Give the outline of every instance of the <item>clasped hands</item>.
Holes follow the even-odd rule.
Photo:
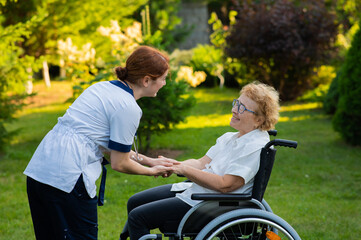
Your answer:
[[[162,156],[158,156],[158,158],[153,158],[152,165],[153,165],[152,168],[157,171],[158,174],[155,174],[155,177],[161,176],[164,178],[171,176],[173,173],[178,174],[182,174],[181,172],[182,166],[182,162],[180,162],[174,159],[169,158]]]

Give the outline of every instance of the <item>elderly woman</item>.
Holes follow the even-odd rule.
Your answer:
[[[253,185],[253,180],[259,168],[261,148],[270,140],[267,130],[273,129],[278,120],[279,104],[278,93],[270,86],[259,83],[251,83],[242,88],[239,99],[233,99],[232,117],[229,125],[238,132],[228,132],[218,138],[215,145],[211,147],[205,155],[199,159],[192,159],[186,160],[177,165],[173,165],[174,172],[186,176],[193,183],[180,183],[161,186],[146,190],[132,196],[128,201],[128,230],[131,240],[135,240],[148,233],[151,229],[160,228],[168,221],[179,223],[186,212],[200,201],[191,200],[192,193],[212,193],[216,192],[229,193],[250,193]],[[125,230],[122,239],[128,234]]]

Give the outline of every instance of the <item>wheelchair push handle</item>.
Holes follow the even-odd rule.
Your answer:
[[[267,131],[270,136],[276,136],[277,134],[277,130],[269,130]]]
[[[274,140],[273,140],[266,144],[265,148],[269,148],[273,145],[274,146],[281,146],[293,148],[297,148],[298,143],[296,141],[281,139],[276,139]]]

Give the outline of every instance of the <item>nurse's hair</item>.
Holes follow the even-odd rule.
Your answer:
[[[140,46],[128,57],[125,68],[120,66],[115,68],[115,72],[119,80],[125,80],[129,82],[134,84],[138,84],[138,81],[148,75],[152,80],[155,80],[164,74],[169,68],[169,60],[168,56],[156,49],[148,46]]]
[[[271,86],[262,83],[256,82],[252,82],[252,83],[245,85],[240,92],[241,96],[243,94],[257,103],[259,109],[255,110],[256,114],[256,118],[260,119],[261,124],[258,127],[258,129],[266,131],[274,129],[276,123],[278,122],[280,105],[279,107],[279,93]]]

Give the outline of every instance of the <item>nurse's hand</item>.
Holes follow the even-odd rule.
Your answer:
[[[156,165],[150,168],[152,172],[153,177],[154,176],[158,176],[169,177],[174,170],[173,167],[168,167],[160,165]]]

